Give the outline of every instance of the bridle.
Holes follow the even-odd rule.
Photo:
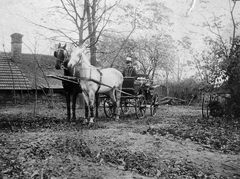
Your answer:
[[[67,50],[63,48],[59,48],[54,52],[54,56],[61,61],[60,62],[61,69],[67,70],[69,69],[64,66],[64,63],[68,62],[69,56]],[[60,54],[61,53],[63,53],[63,57],[65,58],[62,59],[58,57]]]

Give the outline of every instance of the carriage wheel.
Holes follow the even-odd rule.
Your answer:
[[[150,108],[151,116],[155,116],[158,108],[159,102],[159,96],[157,93],[153,95],[151,102]]]
[[[137,118],[143,118],[145,115],[147,104],[145,97],[142,95],[140,96],[136,99],[135,107],[136,115]]]
[[[122,114],[129,114],[130,108],[130,106],[131,104],[129,99],[124,99],[126,100],[121,100],[121,104],[120,107],[121,105],[121,110]]]
[[[104,109],[104,112],[107,118],[108,116],[109,118],[113,117],[114,113],[114,105],[111,99],[108,98],[104,100],[104,105],[103,103],[104,107],[103,105]]]

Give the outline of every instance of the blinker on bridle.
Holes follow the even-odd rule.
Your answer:
[[[68,55],[68,54],[66,50],[62,48],[60,49],[58,49],[54,52],[56,52],[56,57],[61,53],[59,52],[63,51],[63,55],[64,59],[62,60],[61,58],[57,58],[60,59],[61,67],[61,69],[67,70],[69,69],[65,67],[64,64],[66,61],[67,63]]]

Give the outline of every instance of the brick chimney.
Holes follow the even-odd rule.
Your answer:
[[[11,51],[14,62],[15,61],[21,60],[22,56],[22,39],[23,35],[19,33],[15,33],[11,35],[12,42],[11,43]]]

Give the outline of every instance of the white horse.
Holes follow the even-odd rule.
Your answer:
[[[71,54],[71,57],[68,63],[68,67],[71,68],[75,67],[76,72],[75,72],[74,76],[79,80],[80,84],[81,87],[83,91],[83,95],[86,103],[90,109],[90,119],[89,124],[92,124],[93,122],[94,117],[93,110],[95,98],[95,93],[104,93],[109,95],[109,96],[112,100],[116,108],[115,109],[116,120],[120,119],[119,118],[120,110],[119,110],[121,94],[123,80],[123,76],[121,72],[114,68],[108,68],[102,69],[100,70],[90,64],[90,59],[86,56],[85,52],[85,48],[81,47],[77,47]],[[88,122],[86,118],[85,117],[84,123]]]

